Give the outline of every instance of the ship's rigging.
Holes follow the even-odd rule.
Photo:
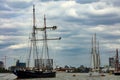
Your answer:
[[[31,42],[29,55],[28,62],[28,68],[30,65],[30,59],[33,52],[33,56],[35,57],[35,60],[37,63],[36,62],[37,66],[35,66],[39,69],[40,67],[42,69],[44,66],[44,69],[48,68],[48,66],[52,66],[51,60],[50,60],[49,56],[49,52],[47,40],[60,40],[61,38],[62,37],[56,38],[49,38],[51,39],[47,38],[47,29],[49,29],[53,30],[57,29],[57,26],[49,27],[46,26],[46,17],[44,14],[44,26],[45,27],[41,28],[36,27],[35,18],[35,7],[33,4],[33,27],[32,31],[33,29],[32,33]],[[38,46],[37,43],[39,41],[43,41],[43,45],[42,50],[41,57],[39,57],[38,47],[36,46]],[[37,39],[36,36],[37,31],[39,31],[43,32],[44,36],[43,34],[43,39]]]
[[[56,38],[52,38],[48,39],[47,36],[47,29],[51,29],[54,30],[58,28],[55,26],[51,27],[47,27],[46,24],[46,18],[44,14],[44,26],[43,28],[39,28],[36,26],[35,19],[35,7],[33,4],[33,21],[32,34],[30,40],[31,44],[30,42],[30,50],[28,58],[28,63],[27,68],[22,70],[20,69],[14,70],[13,73],[19,78],[45,78],[56,77],[56,73],[53,69],[53,59],[50,59],[49,54],[48,45],[47,41],[50,40],[60,40],[61,38],[62,37]],[[38,42],[41,41],[42,41],[43,44],[41,56],[39,56]],[[44,33],[42,34],[44,34],[42,39],[38,39],[37,35],[38,34],[36,33],[40,31]],[[34,65],[33,67],[30,66],[31,58],[32,54],[33,55],[33,59]]]
[[[99,46],[99,42],[96,41],[96,34],[94,34],[94,36],[92,38],[92,42],[91,55],[91,62],[92,70],[95,71],[99,71],[100,69],[100,57]]]

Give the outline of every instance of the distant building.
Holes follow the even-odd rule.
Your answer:
[[[16,63],[16,67],[25,68],[26,67],[26,63],[19,62],[19,59]]]
[[[27,68],[26,67],[26,63],[20,62],[18,59],[15,66],[8,67],[10,68],[7,68],[11,71],[23,69]]]
[[[3,61],[0,61],[0,68],[4,68],[4,64]]]
[[[109,60],[109,67],[114,68],[115,66],[115,59],[112,57],[110,57]]]

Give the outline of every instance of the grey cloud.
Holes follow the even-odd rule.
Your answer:
[[[5,43],[0,44],[0,50],[4,49],[10,46],[11,45],[12,45],[14,44],[10,42],[9,44],[9,42],[5,42]]]
[[[53,0],[39,0],[42,2],[46,2],[51,1]]]
[[[12,10],[8,7],[5,7],[7,6],[3,3],[0,3],[0,11],[8,11]]]
[[[4,29],[0,29],[1,30],[0,33],[2,35],[9,35],[7,36],[12,35],[19,35],[21,34],[17,32],[20,30],[13,28],[14,29],[6,28],[2,28]]]
[[[11,10],[7,4],[7,1],[5,0],[0,0],[0,11],[10,11]]]
[[[83,4],[95,2],[101,1],[99,0],[76,0],[77,3]]]
[[[14,1],[4,0],[0,0],[0,10],[5,11],[9,11],[23,9],[27,8],[32,5],[33,5],[32,2],[31,0],[31,2],[21,1],[17,0],[19,1]]]
[[[32,2],[19,1],[15,1],[17,2],[7,2],[8,6],[12,8],[13,9],[19,9],[17,10],[22,9],[23,9],[27,8],[32,5]]]
[[[68,0],[40,0],[38,1],[44,2],[55,1],[70,1]]]
[[[22,14],[16,13],[12,12],[14,13],[4,12],[0,14],[0,18],[11,18],[16,17],[20,15]]]
[[[113,6],[120,7],[120,0],[101,0],[99,1],[105,2],[109,4],[112,4]]]
[[[63,20],[70,22],[71,22],[75,23],[73,22],[78,23],[85,25],[110,25],[120,23],[120,15],[119,17],[118,13],[114,13],[112,12],[110,13],[102,14],[102,15],[90,13],[85,13],[84,15],[88,18],[77,18],[73,16],[72,17],[70,16],[63,17]],[[83,15],[80,13],[78,13],[78,15]]]
[[[120,8],[120,0],[116,0],[114,1],[113,2],[114,7],[115,6],[119,6]]]
[[[115,40],[119,39],[120,35],[107,34],[108,35],[103,34],[102,36],[101,34],[101,38],[110,40],[114,40],[117,39]]]
[[[70,8],[66,10],[62,9],[59,7],[58,8],[58,12],[56,9],[55,11],[59,13],[57,13],[50,12],[56,15],[57,14],[57,16],[52,15],[53,17],[50,19],[57,19],[55,18],[59,19],[69,22],[73,23],[77,23],[85,25],[110,25],[120,23],[119,7],[114,7],[109,5],[111,4],[107,4],[105,2],[101,3],[95,3],[99,5],[97,6],[94,4],[89,4],[87,5],[92,5],[92,11],[90,7],[89,9],[90,6],[85,6],[84,4],[75,6],[71,8],[75,11],[74,13],[76,13],[78,17],[77,17],[73,15],[72,14],[72,13],[69,13],[69,9],[70,11],[71,7]],[[53,9],[50,9],[54,11],[54,7]],[[102,5],[103,4],[105,5]],[[69,15],[70,14],[72,15]]]
[[[4,1],[0,3],[0,9],[1,11],[0,18],[11,18],[16,17],[23,14],[21,14],[22,9],[28,8],[28,7],[32,5],[31,2],[27,3],[29,2],[19,1],[13,2],[15,1],[11,2],[7,1]]]
[[[93,16],[89,16],[90,18],[86,20],[85,19],[85,24],[90,25],[113,25],[119,23],[120,23],[120,16],[114,15],[108,15],[104,16],[106,15],[101,16],[97,16],[91,15]]]
[[[98,15],[98,17],[92,16],[90,18],[86,19],[70,18],[66,18],[63,20],[74,23],[79,23],[85,25],[110,25],[114,24],[112,25],[119,23],[120,23],[120,17],[119,16],[117,17],[112,17],[114,18],[110,17],[106,17],[108,18],[103,17],[99,17]]]

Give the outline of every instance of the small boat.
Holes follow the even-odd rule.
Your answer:
[[[76,75],[74,74],[71,76],[76,77]]]
[[[100,76],[105,77],[103,76],[107,76],[103,73],[101,73]]]
[[[120,72],[114,72],[114,75],[116,75],[120,76]]]
[[[51,59],[49,58],[49,54],[47,40],[60,40],[61,38],[62,37],[49,39],[47,37],[47,29],[54,30],[58,27],[55,26],[51,27],[47,27],[46,24],[46,19],[44,15],[44,26],[45,27],[41,28],[36,27],[35,22],[35,8],[33,5],[33,27],[32,34],[30,40],[31,43],[29,56],[28,61],[28,66],[24,69],[17,69],[12,72],[17,76],[17,78],[23,79],[24,78],[49,78],[56,77],[56,72],[53,68],[53,59]],[[41,56],[39,56],[37,44],[38,44],[37,42],[39,41],[43,41],[43,44]],[[43,33],[43,39],[38,39],[37,40],[38,36],[36,36],[38,31],[44,32]],[[34,66],[31,68],[30,64],[31,58],[31,54],[33,55],[35,59],[33,59],[34,63]]]

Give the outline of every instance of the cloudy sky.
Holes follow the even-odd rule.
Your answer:
[[[7,66],[14,65],[16,60],[16,59],[20,59],[22,61],[26,61],[26,56],[28,55],[29,37],[31,35],[32,27],[32,10],[33,4],[35,4],[36,12],[36,26],[39,27],[43,27],[43,18],[45,13],[47,21],[47,26],[51,26],[55,25],[59,27],[55,31],[49,30],[49,34],[48,37],[62,37],[62,39],[58,41],[49,41],[50,52],[50,56],[55,59],[55,64],[61,66],[67,65],[74,66],[79,66],[83,64],[83,65],[90,66],[90,58],[91,42],[91,38],[95,32],[97,36],[97,40],[99,40],[100,46],[101,65],[108,65],[108,58],[114,56],[115,54],[115,50],[117,47],[120,51],[120,1],[118,0],[0,0],[0,60],[4,61],[5,55],[6,57],[6,64]]]

